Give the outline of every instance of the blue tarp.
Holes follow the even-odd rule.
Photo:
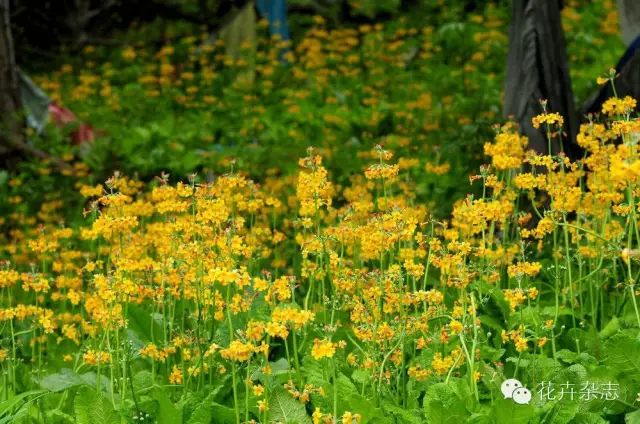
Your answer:
[[[286,41],[290,40],[289,30],[287,20],[287,9],[286,0],[256,0],[256,5],[261,15],[269,21],[270,31],[272,35],[277,34],[281,36],[281,40]]]

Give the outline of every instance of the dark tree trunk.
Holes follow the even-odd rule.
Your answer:
[[[5,154],[13,150],[16,145],[23,142],[24,132],[24,119],[20,118],[18,114],[21,108],[19,92],[17,69],[15,59],[10,23],[10,19],[9,0],[0,0],[0,152]]]

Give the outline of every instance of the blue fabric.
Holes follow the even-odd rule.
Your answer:
[[[286,0],[256,0],[256,5],[261,15],[269,21],[270,31],[271,34],[279,34],[282,41],[290,40],[289,30],[287,20],[287,7]]]
[[[637,50],[640,50],[640,36],[634,40],[628,48],[623,56],[618,63],[616,67],[616,71],[620,72],[624,66],[633,56]]]

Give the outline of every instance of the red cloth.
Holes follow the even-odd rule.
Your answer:
[[[77,117],[68,109],[58,105],[53,101],[49,106],[48,111],[54,124],[59,127],[64,127],[71,123],[78,121]],[[95,132],[92,126],[83,122],[80,122],[78,128],[71,135],[71,141],[73,145],[78,145],[87,142],[92,142],[95,138]]]

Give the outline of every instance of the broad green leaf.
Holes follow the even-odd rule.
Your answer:
[[[636,338],[632,338],[628,335],[623,333],[618,333],[607,341],[604,345],[604,350],[606,357],[604,361],[618,375],[623,374],[640,376],[640,341]]]
[[[595,402],[589,411],[598,413],[605,409],[609,415],[618,414],[621,416],[625,413],[632,412],[627,405],[639,406],[637,401],[638,395],[640,392],[640,384],[637,380],[637,375],[629,375],[627,376],[619,376],[617,379],[611,378],[602,379],[609,383],[618,384],[618,386],[613,389],[621,402],[608,400],[604,399],[600,400],[601,405],[600,409],[596,409],[597,404]]]
[[[557,399],[546,403],[542,410],[549,422],[556,424],[568,424],[575,418],[581,406],[581,398],[580,393],[582,385],[587,379],[587,372],[583,365],[574,364],[558,373],[552,380],[555,388],[555,396]]]
[[[64,368],[60,372],[48,375],[41,379],[39,383],[41,387],[53,392],[60,392],[75,387],[85,385],[95,387],[97,378],[97,374],[93,371],[79,375],[70,369]],[[100,375],[100,386],[101,390],[110,394],[110,380],[104,375]]]
[[[345,402],[347,406],[346,409],[353,413],[357,413],[361,415],[361,423],[364,424],[372,423],[381,424],[392,423],[391,419],[385,416],[385,414],[382,409],[378,408],[368,399],[362,396],[358,393],[352,393]],[[343,374],[342,377],[346,378]],[[342,415],[342,412],[338,413]]]
[[[625,424],[640,424],[640,409],[636,410],[636,411],[629,413],[625,415]]]
[[[283,388],[279,388],[270,395],[269,403],[268,422],[277,422],[279,421],[286,424],[311,424],[311,419],[307,414],[304,405],[297,401]]]
[[[349,411],[355,413],[362,413],[350,404],[351,395],[359,395],[359,392],[354,383],[346,376],[342,373],[338,372],[335,384],[331,384],[332,373],[331,368],[326,366],[326,362],[307,357],[304,361],[303,372],[307,379],[307,383],[312,384],[316,387],[324,387],[326,395],[323,397],[317,396],[312,399],[313,407],[319,407],[324,411],[333,411],[333,404],[334,394],[337,390],[338,406],[338,414],[341,416],[344,412]],[[374,408],[371,404],[365,408]]]
[[[473,409],[473,396],[470,388],[466,380],[458,378],[453,378],[449,381],[449,385],[457,396],[462,399],[464,403],[467,410],[470,411]]]
[[[460,388],[458,383],[454,383],[450,380],[449,383],[439,383],[435,384],[429,388],[425,396],[423,404],[426,417],[429,424],[437,424],[458,423],[465,420],[468,415],[466,406],[470,401],[460,396],[464,391]]]
[[[288,362],[286,358],[280,358],[280,359],[274,362],[270,362],[271,371],[271,375],[276,375],[287,374],[289,371],[290,367]]]
[[[133,382],[133,389],[137,392],[148,389],[152,387],[154,383],[151,371],[143,370],[138,372],[134,375]]]
[[[221,405],[215,402],[211,404],[212,415],[215,420],[215,424],[232,424],[236,422],[235,410],[227,406]]]
[[[361,385],[365,384],[369,382],[371,378],[371,374],[365,370],[357,369],[352,373],[351,378],[355,383],[357,383]]]
[[[551,318],[555,316],[556,314],[555,306],[546,306],[541,308],[542,310],[542,315],[546,317],[547,318]],[[572,312],[570,308],[562,308],[557,311],[559,317],[564,316],[568,316],[572,315]]]
[[[86,384],[84,380],[76,373],[72,370],[66,368],[57,373],[48,375],[40,380],[40,386],[48,390],[55,392],[63,391],[72,387]]]
[[[411,409],[420,409],[421,405],[419,400],[424,390],[422,388],[422,384],[416,380],[410,379],[407,385],[407,394],[406,392],[407,400],[407,407]]]
[[[606,421],[599,415],[595,413],[578,413],[575,417],[571,424],[606,424]]]
[[[481,323],[491,328],[494,333],[494,334],[499,333],[504,328],[504,324],[502,323],[497,319],[489,315],[485,315],[487,316],[481,316],[480,319]]]
[[[491,362],[491,363],[498,362],[506,352],[506,349],[503,348],[497,349],[490,346],[483,346],[480,348],[481,352],[481,358],[485,359]]]
[[[187,424],[210,424],[212,420],[212,414],[211,407],[208,403],[204,402],[195,409],[188,419]]]
[[[493,424],[493,422],[492,418],[489,413],[483,412],[481,413],[475,413],[470,416],[465,422],[465,424]]]
[[[521,368],[525,368],[530,382],[535,378],[538,381],[551,381],[557,374],[563,370],[561,362],[554,360],[555,359],[537,355],[528,355],[524,366],[522,360],[520,364]],[[507,360],[510,362],[517,363],[517,358],[511,361]],[[525,379],[521,374],[521,378]]]
[[[519,367],[524,368],[529,367],[532,363],[532,361],[528,359],[524,358],[512,357],[508,357],[507,359],[506,357],[506,362],[514,363],[515,364]]]
[[[188,424],[210,424],[214,418],[216,424],[234,424],[236,420],[235,410],[227,406],[224,406],[214,401],[220,390],[220,386],[210,393],[207,396],[195,409],[189,418]]]
[[[557,352],[556,355],[557,358],[567,363],[572,364],[578,361],[578,354],[575,352],[571,351],[567,349],[562,349]]]
[[[392,404],[385,402],[383,405],[383,409],[387,412],[394,416],[398,423],[403,424],[421,424],[423,421],[419,410],[406,410],[402,408]]]
[[[169,424],[178,423],[182,421],[181,416],[179,412],[169,397],[162,389],[158,387],[154,387],[151,391],[151,395],[158,403],[157,424]]]
[[[534,415],[534,408],[532,404],[526,405],[521,405],[510,399],[505,399],[501,397],[494,401],[493,410],[493,416],[496,424],[508,423],[511,424],[528,424]]]
[[[575,398],[573,401],[556,401],[545,404],[542,410],[543,414],[547,417],[548,421],[557,424],[566,424],[572,421],[576,416],[581,403]]]
[[[90,408],[91,408],[93,399],[98,395],[95,391],[89,388],[83,388],[78,391],[75,397],[74,402],[74,411],[76,419],[78,424],[90,424],[89,412]]]
[[[292,372],[290,368],[289,364],[286,358],[281,358],[274,362],[270,362],[271,369],[271,373],[268,375],[263,374],[261,370],[258,370],[253,374],[254,378],[259,380],[267,389],[272,390],[277,387],[282,385],[283,379],[288,379],[289,373]]]
[[[200,392],[187,392],[180,400],[177,407],[181,410],[183,422],[188,421],[197,408],[202,404],[204,399],[204,395]]]
[[[511,314],[509,318],[509,328],[512,328],[522,323],[536,327],[540,325],[542,321],[540,317],[538,309],[531,307],[526,307],[522,309],[521,314]]]
[[[602,344],[598,334],[594,328],[590,328],[586,331],[580,328],[570,328],[567,332],[565,339],[570,345],[573,348],[578,342],[581,350],[593,351],[594,347]]]
[[[158,403],[155,399],[148,395],[140,395],[137,400],[137,408],[140,412],[148,414],[155,417],[158,412]],[[132,400],[129,401],[133,402]]]
[[[62,424],[63,423],[76,424],[74,417],[59,410],[55,409],[56,410],[47,411],[45,412],[47,422],[50,423]]]
[[[112,403],[103,395],[88,387],[83,387],[78,392],[74,401],[74,408],[76,419],[78,424],[119,424],[121,420],[120,417],[114,409]]]
[[[154,321],[151,313],[134,304],[129,304],[127,309],[128,329],[135,333],[142,342],[145,343],[151,342],[152,338],[152,330],[157,337],[162,333],[162,328],[155,319]]]

